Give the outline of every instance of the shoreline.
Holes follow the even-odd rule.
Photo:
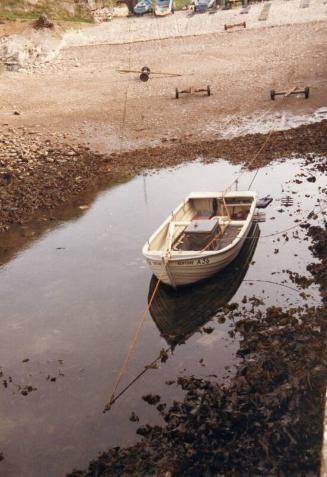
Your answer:
[[[260,149],[264,148],[254,162],[250,164],[250,169],[262,167],[275,159],[283,159],[293,154],[304,155],[312,153],[324,156],[327,150],[327,119],[320,122],[288,130],[271,132],[269,142],[265,145],[268,134],[255,134],[242,136],[231,139],[206,140],[198,142],[168,143],[156,147],[137,149],[120,153],[104,154],[96,153],[83,146],[74,147],[57,140],[46,140],[29,132],[19,132],[10,128],[0,141],[2,147],[0,153],[0,232],[7,231],[16,226],[26,224],[36,219],[48,220],[62,214],[64,208],[73,208],[86,203],[84,198],[96,196],[99,190],[136,175],[174,166],[199,159],[207,162],[223,159],[246,166]]]
[[[213,319],[229,321],[232,328],[231,332],[240,336],[240,346],[237,354],[240,359],[235,375],[229,382],[222,384],[212,375],[203,378],[192,375],[176,376],[176,380],[165,383],[181,387],[185,396],[168,406],[159,395],[149,394],[142,396],[143,400],[154,407],[163,420],[157,425],[141,421],[132,409],[129,420],[137,423],[136,434],[142,437],[135,445],[108,448],[90,461],[87,470],[71,470],[66,477],[117,477],[123,474],[153,475],[157,477],[170,476],[226,475],[239,476],[240,469],[245,469],[248,475],[318,475],[325,456],[323,448],[326,375],[326,292],[327,230],[326,225],[310,225],[309,218],[303,226],[315,262],[308,264],[307,269],[320,290],[321,302],[315,306],[284,307],[271,306],[262,311],[259,300],[252,296],[253,309],[249,312],[243,311],[239,302],[227,304]],[[326,164],[321,169],[319,164],[317,172],[326,172]],[[244,296],[242,303],[246,303],[249,298]]]

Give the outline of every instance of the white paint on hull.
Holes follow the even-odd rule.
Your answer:
[[[164,283],[175,287],[187,285],[206,279],[223,269],[233,261],[240,251],[251,227],[256,203],[256,193],[247,191],[245,192],[238,191],[225,193],[224,198],[251,198],[252,202],[246,220],[237,221],[233,220],[228,222],[232,225],[240,224],[242,227],[238,235],[228,244],[223,249],[210,251],[206,250],[194,251],[188,250],[178,251],[168,248],[162,245],[158,248],[153,246],[154,243],[167,243],[167,239],[163,240],[165,234],[169,235],[170,226],[170,222],[175,220],[175,223],[182,223],[184,210],[186,215],[190,213],[187,205],[190,200],[216,197],[221,199],[223,193],[193,193],[181,204],[177,207],[174,211],[151,237],[143,249],[143,253],[154,275]],[[161,236],[161,242],[157,238]]]
[[[233,250],[221,251],[211,254],[211,256],[205,255],[188,258],[177,258],[168,259],[167,264],[162,260],[147,259],[150,267],[154,275],[164,283],[176,287],[191,284],[208,278],[221,270],[230,264],[236,257],[240,251],[246,238],[247,233],[245,232],[244,237],[238,241],[232,249]],[[247,230],[247,232],[251,225],[250,222]]]

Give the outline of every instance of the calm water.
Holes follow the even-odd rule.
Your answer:
[[[112,445],[125,445],[135,442],[137,424],[128,421],[132,410],[140,416],[140,423],[160,421],[155,411],[141,400],[141,396],[149,392],[157,393],[169,401],[181,395],[175,386],[167,386],[164,382],[186,372],[204,376],[214,372],[222,379],[226,372],[225,367],[234,363],[238,343],[228,336],[229,323],[213,324],[215,330],[212,334],[196,333],[183,345],[177,347],[172,357],[158,369],[149,371],[115,405],[110,413],[101,413],[109,398],[116,373],[123,360],[133,334],[146,306],[151,275],[141,255],[141,249],[146,239],[185,195],[194,190],[221,190],[235,178],[241,167],[219,161],[205,166],[200,162],[144,177],[140,177],[102,193],[82,216],[75,220],[63,223],[33,242],[0,269],[0,364],[6,380],[10,375],[13,382],[0,389],[0,448],[6,459],[0,463],[0,472],[2,477],[60,477],[74,467],[83,468],[100,451]],[[290,239],[286,242],[281,236],[264,238],[269,234],[293,225],[296,218],[304,219],[316,203],[319,181],[313,184],[300,177],[302,184],[289,182],[301,171],[302,160],[288,160],[288,163],[276,163],[260,171],[254,185],[260,197],[270,193],[275,200],[266,211],[266,222],[260,224],[261,236],[245,280],[273,280],[294,286],[282,270],[289,269],[304,273],[307,265],[311,260],[307,241]],[[124,380],[125,384],[148,364],[166,344],[150,316],[146,323]],[[273,284],[246,281],[241,284],[232,301],[240,301],[246,295],[265,297],[266,304],[284,305],[302,303],[298,293]],[[294,198],[294,205],[279,213],[280,199],[289,194]],[[246,190],[254,173],[245,173],[238,187]],[[31,385],[38,389],[25,396],[20,395],[19,386]],[[318,298],[316,289],[309,289],[313,298]],[[303,238],[303,229],[296,229]],[[206,366],[200,364],[202,357]]]

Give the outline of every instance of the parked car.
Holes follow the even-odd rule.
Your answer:
[[[165,16],[171,13],[174,13],[174,0],[156,0],[156,3],[154,12],[156,16]]]
[[[216,8],[217,4],[216,5],[216,0],[195,0],[194,5],[194,12],[201,13],[207,12],[208,10]]]
[[[147,13],[151,13],[153,10],[152,5],[152,1],[150,0],[141,0],[135,5],[134,10],[134,14],[137,15],[142,15]]]

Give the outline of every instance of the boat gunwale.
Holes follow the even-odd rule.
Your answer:
[[[220,255],[235,247],[242,238],[246,229],[253,219],[254,211],[256,207],[256,202],[257,194],[253,191],[234,191],[230,192],[192,192],[179,204],[150,237],[144,245],[142,252],[145,257],[150,260],[156,261],[160,263],[167,254],[167,250],[159,250],[149,251],[150,244],[171,221],[175,214],[192,199],[209,198],[217,198],[248,197],[253,199],[250,208],[246,221],[238,221],[243,223],[240,231],[233,241],[225,247],[219,250],[207,251],[208,250],[198,251],[189,250],[185,251],[174,251],[170,250],[168,261],[173,262],[178,261],[182,258],[183,260],[200,258],[204,256],[209,257]]]

